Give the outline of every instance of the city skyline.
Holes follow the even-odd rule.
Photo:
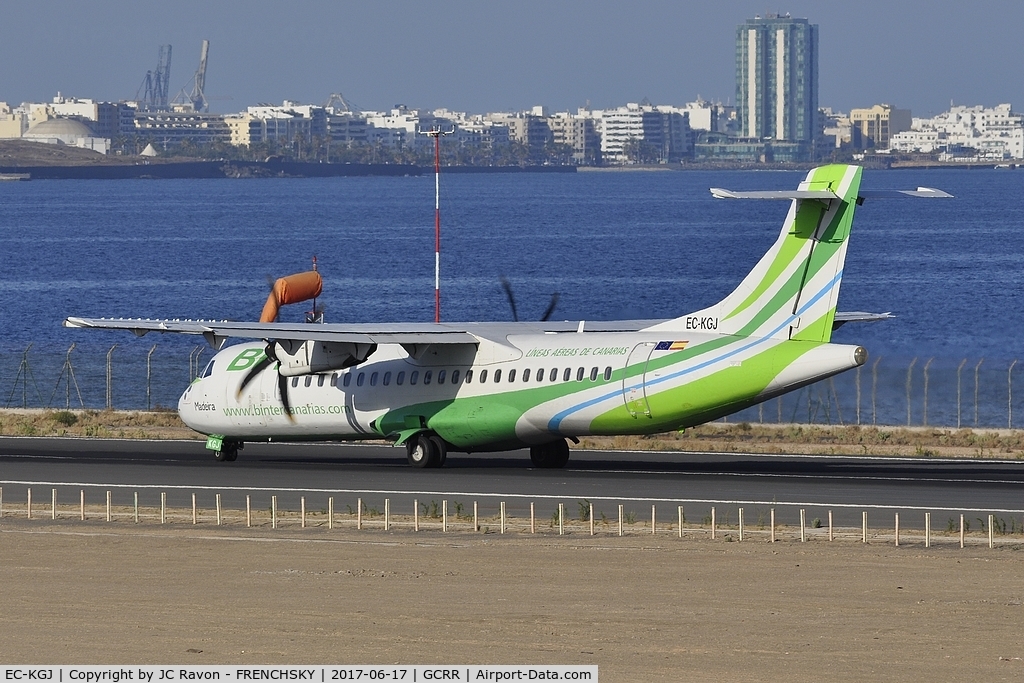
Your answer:
[[[170,87],[173,95],[189,81],[197,65],[201,40],[211,39],[207,88],[211,111],[230,112],[258,102],[296,101],[318,103],[337,91],[364,109],[387,109],[398,103],[419,108],[445,107],[472,112],[521,110],[539,104],[554,110],[613,107],[631,101],[683,103],[699,97],[735,104],[735,26],[767,10],[761,2],[737,1],[722,9],[652,0],[626,6],[610,2],[520,3],[513,8],[451,1],[435,5],[427,13],[417,3],[395,2],[383,8],[352,3],[298,2],[282,12],[280,6],[259,0],[207,4],[190,1],[173,3],[98,0],[87,4],[63,1],[9,6],[0,31],[0,56],[4,63],[0,101],[48,101],[56,94],[114,101],[134,98],[162,43],[174,45]],[[1024,23],[1024,7],[991,1],[976,3],[969,17],[951,3],[914,1],[895,5],[870,0],[853,7],[833,7],[802,0],[769,10],[803,18],[820,26],[820,105],[844,111],[885,101],[925,116],[947,109],[951,101],[982,105],[1024,101],[1024,84],[1016,74],[1022,51],[1014,29]]]

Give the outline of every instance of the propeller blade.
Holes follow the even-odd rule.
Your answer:
[[[278,384],[280,396],[284,409],[284,413],[289,422],[295,423],[295,420],[290,409],[290,404],[287,391],[288,387],[288,378],[278,373]]]
[[[236,393],[236,398],[240,398],[245,389],[257,376],[273,362],[269,357],[265,357],[255,364],[245,376],[239,386]]]
[[[555,309],[558,303],[560,295],[557,291],[552,296],[550,303],[540,320],[543,321],[548,321]]]
[[[500,278],[500,283],[506,294],[512,313],[513,320],[518,323],[518,317],[515,299],[509,280],[503,275]]]

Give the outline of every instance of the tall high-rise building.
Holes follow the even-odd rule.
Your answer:
[[[816,134],[818,102],[818,27],[802,18],[793,18],[788,15],[767,14],[763,17],[757,16],[736,27],[736,101],[742,136],[754,138],[768,138],[797,142],[812,141]]]

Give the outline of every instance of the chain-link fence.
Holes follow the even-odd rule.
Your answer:
[[[1015,373],[1024,369],[1016,360],[1000,361],[982,358],[877,358],[860,368],[808,386],[727,417],[729,422],[861,425],[1014,428],[1024,423],[1024,386],[1014,395]],[[122,346],[116,344],[110,347],[70,348],[64,351],[36,350],[30,345],[20,351],[0,351],[0,398],[4,407],[149,409],[176,406],[179,395],[213,355],[208,345],[182,345]]]

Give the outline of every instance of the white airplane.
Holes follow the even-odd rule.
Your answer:
[[[388,439],[407,448],[408,464],[417,467],[441,467],[449,451],[480,452],[528,448],[535,467],[563,468],[569,457],[568,441],[591,435],[639,435],[677,430],[705,423],[863,364],[868,354],[861,346],[829,344],[833,329],[846,322],[884,320],[889,314],[835,312],[855,207],[868,197],[950,197],[935,189],[860,192],[861,167],[832,164],[811,170],[796,191],[736,192],[712,188],[715,198],[791,199],[791,206],[777,240],[734,291],[713,306],[673,319],[652,321],[501,323],[293,324],[68,317],[64,326],[202,335],[219,352],[181,396],[178,410],[185,424],[208,436],[207,445],[219,460],[233,461],[246,441],[290,441]],[[277,304],[320,294],[319,274],[311,273],[279,285],[262,318],[275,321]],[[263,340],[223,347],[229,337]]]

